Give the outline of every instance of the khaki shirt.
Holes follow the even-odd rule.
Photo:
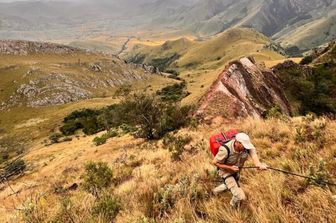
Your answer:
[[[232,166],[234,165],[240,167],[242,167],[247,159],[249,154],[251,155],[251,154],[257,152],[254,150],[250,150],[248,154],[248,152],[245,152],[239,153],[234,150],[234,144],[235,140],[232,140],[225,144],[230,150],[230,155],[227,159],[228,154],[226,148],[223,146],[220,147],[218,152],[215,158],[219,163]],[[225,177],[231,175],[232,173],[226,170],[218,169],[218,173],[221,177]],[[226,159],[228,161],[225,163]]]

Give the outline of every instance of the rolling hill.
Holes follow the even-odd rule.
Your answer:
[[[274,43],[265,36],[251,29],[245,28],[234,28],[226,31],[213,37],[203,41],[191,40],[186,38],[182,38],[175,40],[166,41],[165,43],[156,45],[148,45],[138,44],[121,56],[127,60],[136,63],[141,63],[153,65],[165,71],[175,73],[180,73],[179,77],[186,80],[188,84],[188,90],[191,94],[183,100],[188,103],[192,103],[200,99],[205,92],[216,79],[218,75],[229,61],[245,56],[252,56],[259,62],[285,59],[285,57],[273,49]]]
[[[70,113],[74,110],[86,107],[93,108],[101,107],[115,103],[116,99],[112,97],[117,89],[123,85],[132,85],[132,89],[142,91],[155,91],[167,85],[176,81],[162,76],[152,67],[126,63],[118,57],[107,54],[95,53],[59,44],[23,41],[0,41],[0,108],[1,112],[0,117],[1,128],[0,139],[5,136],[15,137],[15,141],[20,141],[28,145],[34,139],[47,135],[53,128],[57,128],[58,124],[66,114]]]
[[[244,55],[249,56],[254,56],[258,60],[271,60],[283,58],[280,54],[282,52],[275,52],[270,48],[272,41],[265,36],[251,29],[243,28],[236,28],[234,29],[230,29],[211,38],[201,41],[194,41],[186,38],[182,38],[175,40],[166,41],[164,44],[156,46],[136,45],[130,51],[122,56],[131,62],[148,64],[156,66],[162,70],[169,69],[176,69],[177,71],[196,70],[203,70],[216,69],[222,66],[229,61],[240,57]]]

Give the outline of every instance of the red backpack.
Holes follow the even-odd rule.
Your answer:
[[[239,132],[235,129],[232,129],[225,132],[211,136],[209,140],[210,140],[210,150],[214,157],[215,156],[216,156],[220,147],[229,141],[235,138],[235,137],[238,133]]]

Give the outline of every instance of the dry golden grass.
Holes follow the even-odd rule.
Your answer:
[[[271,166],[300,173],[307,174],[310,166],[317,166],[320,159],[325,159],[328,171],[335,176],[336,170],[336,148],[334,143],[336,139],[336,122],[328,119],[322,133],[325,138],[322,144],[317,140],[310,142],[297,141],[296,129],[306,123],[301,117],[287,120],[262,120],[248,119],[231,122],[216,119],[212,123],[202,124],[195,128],[182,129],[175,134],[183,136],[192,136],[193,140],[190,145],[186,146],[180,162],[171,161],[169,151],[163,148],[161,141],[149,142],[127,136],[111,139],[104,145],[96,147],[91,144],[94,136],[74,138],[72,142],[61,143],[45,147],[37,144],[24,158],[29,166],[29,171],[22,177],[10,182],[14,191],[18,191],[17,195],[8,196],[14,192],[5,184],[0,193],[1,204],[0,213],[5,222],[22,222],[22,211],[13,210],[13,206],[27,210],[28,206],[23,204],[33,198],[34,216],[44,222],[53,219],[56,214],[60,214],[61,201],[68,197],[72,202],[67,210],[76,222],[106,222],[101,218],[93,218],[90,211],[95,199],[80,188],[65,195],[56,193],[54,188],[61,187],[65,188],[74,183],[80,183],[85,163],[90,160],[107,162],[114,172],[114,177],[119,179],[117,185],[107,189],[121,200],[123,208],[114,221],[119,222],[175,222],[329,222],[333,222],[336,217],[336,202],[331,200],[336,188],[307,185],[303,179],[284,175],[280,173],[269,171],[243,170],[241,184],[248,197],[248,201],[239,210],[232,210],[229,206],[231,195],[228,191],[217,196],[211,195],[211,190],[219,183],[215,182],[214,168],[208,163],[212,159],[208,149],[208,136],[223,129],[235,128],[250,134],[262,160]],[[312,127],[326,122],[322,119],[309,122]],[[253,165],[250,161],[246,165]]]
[[[296,57],[294,58],[288,58],[277,60],[268,60],[262,61],[265,63],[266,67],[270,68],[280,63],[282,63],[287,60],[291,60],[296,63],[301,63],[299,62],[303,59],[300,57]]]

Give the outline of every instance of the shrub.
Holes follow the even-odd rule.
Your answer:
[[[184,177],[178,180],[177,184],[168,184],[163,187],[159,188],[159,190],[155,192],[153,197],[151,209],[153,209],[148,213],[151,213],[151,217],[161,218],[165,215],[170,212],[173,207],[182,199],[185,199],[189,203],[196,203],[207,197],[207,194],[204,188],[200,186],[198,180],[197,181],[198,175],[195,179],[194,176],[192,178]]]
[[[85,172],[82,177],[83,177],[83,189],[92,194],[96,197],[100,196],[102,190],[108,187],[112,184],[113,179],[113,174],[111,168],[108,167],[107,163],[100,162],[96,163],[92,162],[90,162],[85,165]]]
[[[122,130],[122,132],[126,134],[128,133],[132,133],[136,131],[137,130],[136,127],[131,126],[131,125],[126,124],[122,124],[118,127]]]
[[[88,110],[74,112],[64,119],[65,125],[60,129],[64,135],[71,135],[78,129],[82,128],[85,134],[94,134],[103,130],[108,130],[112,128],[121,128],[125,133],[134,132],[136,136],[148,139],[158,139],[168,132],[175,130],[189,123],[190,118],[190,114],[193,108],[192,106],[184,106],[182,107],[178,104],[171,103],[162,101],[161,99],[153,95],[139,94],[131,94],[122,99],[120,103],[96,111]],[[95,140],[100,143],[104,143],[104,139],[97,139]]]
[[[106,193],[102,197],[97,200],[92,208],[92,214],[95,216],[101,216],[108,222],[112,222],[119,212],[121,208],[121,206],[119,200],[111,195]]]
[[[80,123],[73,121],[69,121],[65,123],[60,129],[60,131],[61,131],[63,135],[68,136],[73,135],[78,129],[82,128],[82,125]]]
[[[6,165],[4,169],[4,173],[3,177],[5,177],[7,179],[13,176],[18,175],[23,173],[26,168],[26,164],[24,160],[20,159],[18,159]]]
[[[51,222],[53,223],[70,222],[75,222],[75,216],[74,205],[70,198],[71,197],[66,196],[64,198],[63,196],[60,202],[60,208],[56,215]]]
[[[274,106],[268,110],[266,111],[265,116],[267,119],[272,118],[277,118],[277,119],[281,118],[283,114],[282,113],[281,108],[277,105],[275,106]]]
[[[91,135],[103,130],[105,128],[104,127],[103,123],[99,122],[98,117],[102,112],[101,110],[84,109],[84,110],[75,111],[66,117],[65,117],[63,122],[64,124],[60,129],[63,135],[67,136],[72,135],[79,129],[83,129],[83,132],[88,135]]]
[[[157,129],[159,138],[163,137],[165,134],[180,128],[184,126],[189,125],[192,119],[191,120],[190,114],[193,112],[194,108],[193,106],[183,106],[181,107],[177,105],[170,104],[166,104],[162,113],[160,121],[161,121],[159,129],[158,130]]]
[[[323,147],[326,141],[325,132],[326,126],[327,124],[325,119],[324,118],[316,119],[312,115],[308,115],[303,118],[303,122],[295,126],[296,133],[295,136],[295,143],[314,142],[318,147]]]
[[[178,161],[181,160],[181,157],[183,153],[185,145],[186,145],[191,142],[192,138],[189,136],[184,136],[186,137],[180,136],[178,136],[176,137],[172,135],[168,135],[164,138],[163,143],[164,147],[168,149],[170,151],[172,160],[174,161]]]
[[[324,160],[320,160],[320,161],[316,171],[316,168],[313,166],[311,166],[309,170],[309,176],[313,178],[314,179],[307,179],[306,182],[307,184],[311,184],[324,187],[325,186],[327,186],[326,182],[331,182],[331,176],[326,168],[326,163]]]
[[[20,217],[22,218],[22,222],[32,223],[39,222],[45,222],[45,221],[47,218],[47,213],[43,204],[44,202],[45,204],[45,198],[43,197],[36,199],[35,199],[32,197],[31,197],[23,204],[23,208],[21,209],[20,210]]]
[[[182,100],[184,98],[190,94],[189,92],[185,91],[186,85],[187,84],[183,81],[182,83],[177,83],[173,85],[170,85],[156,92],[157,95],[160,96],[163,101],[174,102]]]
[[[179,76],[179,72],[173,69],[168,69],[164,71],[167,73],[169,73],[174,75],[175,76]]]
[[[335,57],[336,55],[336,46],[335,44],[331,51],[331,52]]]
[[[95,137],[93,141],[93,143],[97,146],[105,144],[109,138],[112,138],[118,135],[118,132],[114,130],[109,130],[108,132],[99,137]]]
[[[60,138],[62,138],[62,134],[58,133],[56,133],[52,134],[49,138],[49,139],[52,144],[57,143],[59,143]]]
[[[313,61],[313,57],[311,56],[305,56],[300,62],[301,65],[305,65],[309,64]]]
[[[101,145],[105,144],[106,143],[108,138],[104,137],[104,135],[100,137],[95,137],[93,140],[94,145],[98,146]]]

